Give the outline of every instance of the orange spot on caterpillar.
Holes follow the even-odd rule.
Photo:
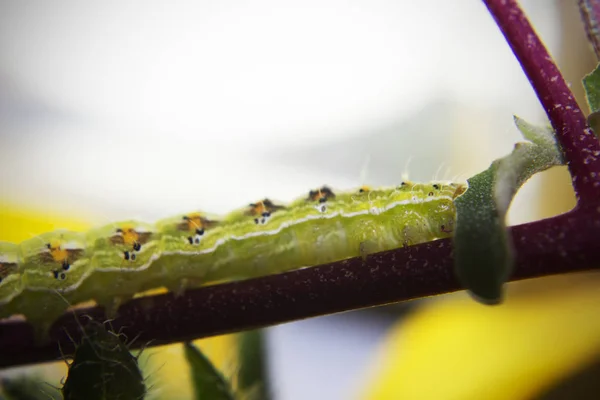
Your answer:
[[[251,203],[247,212],[248,215],[255,216],[261,216],[266,213],[270,214],[271,213],[286,208],[280,205],[276,205],[268,199],[263,200],[256,203]]]
[[[122,231],[122,235],[124,243],[124,244],[128,245],[132,245],[138,242],[140,237],[140,236],[137,231],[136,231],[132,228],[127,228],[123,230]]]
[[[110,237],[111,243],[116,244],[122,244],[127,246],[131,246],[135,251],[139,251],[142,244],[148,242],[153,233],[149,232],[139,232],[132,227],[127,225],[117,229],[116,232],[117,234]]]
[[[83,255],[84,251],[83,249],[70,249],[64,248],[62,239],[55,238],[57,239],[51,239],[49,243],[45,244],[49,251],[40,253],[40,258],[43,262],[60,264],[63,270],[68,270],[73,262],[74,262]]]
[[[58,263],[62,263],[68,260],[69,254],[68,250],[62,248],[61,243],[59,239],[54,239],[47,245],[50,254],[53,260]]]
[[[315,201],[324,202],[328,200],[328,199],[332,199],[335,198],[335,195],[331,189],[326,186],[323,186],[322,188],[315,190],[311,190],[309,193],[307,200],[310,201]]]
[[[199,213],[192,213],[194,214],[189,214],[183,217],[184,222],[180,223],[177,227],[179,230],[192,232],[203,231],[211,228],[217,225],[219,221],[210,220],[204,217]]]

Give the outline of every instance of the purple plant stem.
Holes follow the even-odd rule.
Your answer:
[[[135,345],[163,344],[256,328],[322,315],[402,301],[460,290],[460,286],[454,274],[451,241],[447,239],[368,256],[367,261],[357,258],[272,276],[196,289],[177,299],[172,293],[133,300],[120,308],[119,315],[112,323],[114,330],[121,330],[130,338],[140,335]],[[563,79],[517,5],[513,1],[487,0],[487,5],[501,27],[538,94],[558,135],[571,171],[575,188],[579,197],[579,206],[574,211],[552,218],[510,228],[515,247],[516,265],[512,280],[598,268],[600,264],[600,204],[595,177],[600,177],[600,165],[594,152],[598,145],[591,137],[583,115],[575,103]],[[85,322],[84,314],[99,320],[106,319],[102,309],[96,307],[65,314],[53,324],[50,332],[51,342],[36,346],[31,325],[20,321],[0,322],[0,367],[60,359],[59,346],[67,354],[73,351],[74,345],[68,335],[76,342],[82,340],[78,322]]]
[[[598,59],[600,60],[600,0],[579,0],[578,3],[587,36],[591,44]]]
[[[531,83],[547,114],[556,133],[571,174],[573,185],[578,201],[578,207],[595,207],[600,196],[600,143],[588,125],[585,117],[555,64],[515,0],[483,0],[497,23]]]

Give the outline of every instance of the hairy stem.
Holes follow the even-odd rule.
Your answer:
[[[600,60],[600,0],[577,0],[587,36],[593,48],[597,58]]]
[[[521,65],[543,106],[556,133],[570,171],[579,207],[594,207],[600,198],[600,144],[587,123],[585,116],[579,107],[566,83],[546,49],[515,0],[484,0],[484,1]]]

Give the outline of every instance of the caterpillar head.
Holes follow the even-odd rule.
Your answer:
[[[448,212],[455,207],[451,200],[441,200],[433,203],[426,204],[427,212],[427,220],[432,237],[437,238],[442,238],[451,237],[454,231],[455,223],[455,212]]]

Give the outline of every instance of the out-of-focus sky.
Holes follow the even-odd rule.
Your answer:
[[[100,221],[134,217],[153,220],[196,207],[221,214],[265,195],[285,201],[304,194],[309,188],[326,183],[343,189],[369,182],[396,184],[407,167],[413,179],[466,177],[486,167],[490,160],[509,151],[518,134],[511,123],[512,112],[538,121],[542,110],[517,63],[481,1],[400,1],[263,1],[148,2],[4,1],[0,6],[0,136],[2,198],[92,215]],[[546,0],[531,0],[522,2],[549,46],[556,47],[555,10]],[[469,142],[456,142],[465,135],[480,138],[470,144],[487,146],[469,150]],[[473,167],[463,159],[482,157]]]
[[[4,0],[0,4],[0,200],[86,216],[99,223],[132,217],[150,221],[199,208],[220,214],[266,196],[287,202],[324,183],[342,189],[367,183],[398,184],[407,168],[412,179],[466,178],[487,167],[492,160],[509,152],[520,137],[512,122],[512,113],[534,122],[544,122],[543,112],[521,69],[480,0],[392,1],[290,0],[167,2],[106,1],[102,2]],[[369,360],[369,350],[388,323],[368,325],[349,318],[352,334],[339,342],[346,328],[330,328],[332,320],[312,320],[278,327],[269,332],[278,399],[348,398],[357,387]],[[556,2],[545,0],[520,1],[552,53],[557,52],[559,41]]]

